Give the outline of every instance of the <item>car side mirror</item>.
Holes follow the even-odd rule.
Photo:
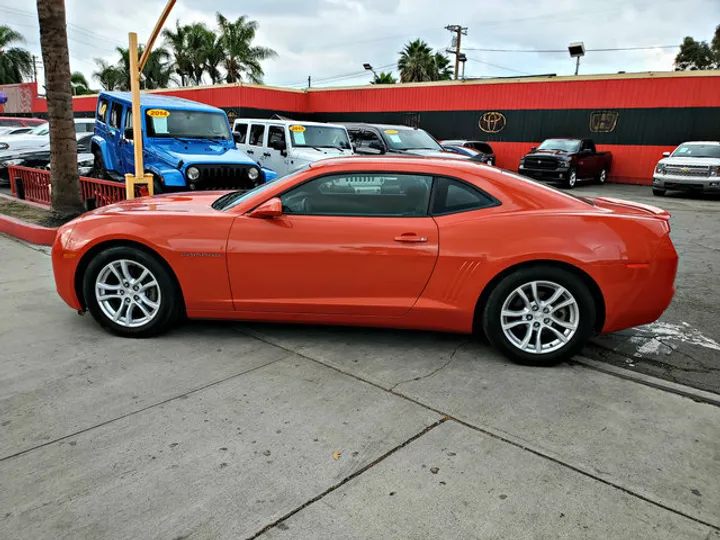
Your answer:
[[[270,145],[270,148],[280,151],[285,151],[287,146],[285,142],[286,141],[272,141]]]
[[[283,212],[281,198],[275,197],[258,206],[248,214],[249,217],[259,219],[271,219],[282,216]]]
[[[378,141],[371,141],[369,145],[368,146],[369,149],[374,150],[379,154],[381,154],[385,153],[385,149],[383,145]]]
[[[538,147],[532,146],[530,150],[530,152],[535,152],[537,148]]]
[[[668,152],[663,152],[663,157],[670,157],[670,154],[672,153]]]
[[[235,132],[233,132],[233,139],[236,144],[240,144],[241,142],[241,136],[239,133]]]
[[[133,128],[126,128],[124,132],[124,138],[128,140],[133,140]]]

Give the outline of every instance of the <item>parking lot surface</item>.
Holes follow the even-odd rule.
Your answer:
[[[125,340],[107,335],[89,316],[79,317],[57,298],[46,252],[0,237],[0,430],[0,538],[26,539],[421,538],[617,538],[718,539],[720,527],[720,408],[575,364],[540,370],[511,364],[483,344],[460,336],[413,332],[227,323],[189,323],[156,340]],[[691,307],[671,307],[665,324],[687,324],[708,339],[718,335],[704,301],[694,318]],[[711,255],[704,264],[682,262],[685,283],[710,285]],[[712,367],[713,354],[702,356],[707,347],[678,339],[676,352],[697,355]],[[680,291],[681,303],[707,298],[716,291]],[[692,211],[674,211],[674,234],[678,235],[677,216],[692,224]],[[661,358],[665,365],[676,361],[672,353]],[[645,365],[632,352],[633,368]],[[596,347],[610,354],[613,343]],[[694,231],[705,230],[697,216]]]

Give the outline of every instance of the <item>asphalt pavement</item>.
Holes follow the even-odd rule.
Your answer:
[[[388,538],[676,539],[720,540],[720,408],[577,364],[538,369],[511,364],[481,343],[460,336],[415,332],[205,322],[184,324],[161,338],[133,341],[107,335],[89,316],[81,317],[65,306],[55,293],[48,252],[0,237],[0,539],[101,539]]]

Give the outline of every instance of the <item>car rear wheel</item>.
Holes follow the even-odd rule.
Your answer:
[[[665,196],[667,190],[654,188],[652,190],[653,195],[656,196]]]
[[[535,266],[519,270],[505,277],[490,294],[483,313],[483,328],[490,343],[504,355],[517,363],[539,366],[552,366],[567,360],[581,350],[591,336],[596,318],[596,308],[594,300],[586,284],[572,272],[551,266]]]
[[[566,183],[566,187],[570,188],[570,189],[574,188],[577,184],[577,172],[575,168],[571,168],[568,174],[568,177]]]
[[[600,172],[598,176],[598,181],[600,184],[604,184],[606,182],[607,178],[607,171],[604,167]]]
[[[93,152],[94,160],[93,159],[92,177],[100,179],[107,179],[108,175],[102,154],[100,150],[96,148]]]
[[[84,297],[89,311],[101,326],[113,333],[125,337],[145,338],[164,333],[177,319],[181,310],[181,303],[179,289],[173,276],[156,257],[138,248],[122,246],[110,248],[100,253],[91,260],[85,273],[83,283]]]

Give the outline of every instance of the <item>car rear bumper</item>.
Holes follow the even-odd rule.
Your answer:
[[[692,177],[669,175],[654,175],[652,186],[657,189],[687,191],[691,191],[711,193],[720,193],[720,177]]]
[[[567,179],[569,172],[569,167],[559,167],[555,169],[536,169],[524,167],[519,167],[518,172],[522,175],[536,180],[555,181],[561,181]]]

